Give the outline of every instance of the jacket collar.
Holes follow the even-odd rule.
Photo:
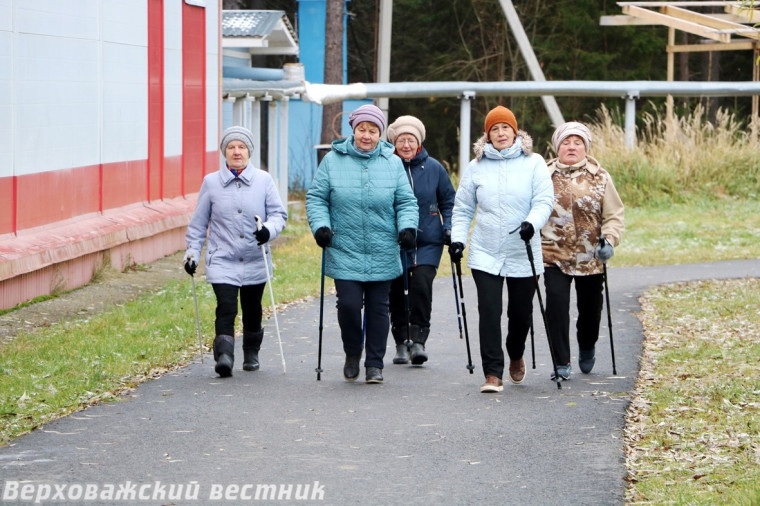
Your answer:
[[[352,134],[345,138],[336,140],[331,143],[332,150],[344,155],[348,155],[353,157],[370,159],[377,156],[381,156],[385,158],[389,158],[394,155],[395,147],[388,142],[381,139],[375,149],[369,153],[360,153],[353,145],[354,136]]]
[[[485,132],[473,145],[473,150],[478,161],[480,161],[486,151],[486,145],[491,146],[488,158],[511,158],[512,156],[508,155],[505,157],[498,154],[487,141],[488,138]],[[533,152],[533,142],[532,137],[522,130],[519,130],[515,140],[516,144],[520,138],[521,142],[521,153],[527,156],[531,155]],[[512,148],[507,148],[507,151]],[[493,154],[496,156],[491,156]]]
[[[587,163],[582,167],[593,175],[596,175],[601,168],[600,163],[593,157],[589,155],[586,155]],[[551,174],[559,170],[557,167],[558,158],[553,158],[547,162],[547,167],[548,165]]]
[[[427,160],[429,156],[425,148],[422,146],[420,152],[415,155],[411,160],[407,160],[401,159],[405,167],[420,167],[424,169],[424,164]]]
[[[241,180],[244,184],[249,185],[251,184],[254,177],[255,170],[250,161],[244,170],[238,175],[237,179]],[[226,186],[232,182],[236,179],[232,173],[227,166],[225,161],[223,166],[220,170],[220,175],[223,186]]]

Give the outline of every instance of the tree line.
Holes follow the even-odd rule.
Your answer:
[[[394,0],[391,57],[391,81],[519,81],[532,79],[508,26],[499,0]],[[666,62],[667,28],[662,26],[600,26],[600,16],[621,13],[621,8],[612,0],[581,0],[570,2],[546,0],[513,0],[515,7],[547,80],[597,80],[614,81],[637,80],[666,80]],[[453,98],[390,99],[390,120],[402,114],[418,116],[428,127],[427,150],[451,169],[458,170],[459,99]],[[348,82],[376,82],[376,53],[379,0],[352,0],[346,4]],[[677,56],[676,80],[699,81],[748,81],[752,79],[753,56],[749,50],[706,53],[682,53]],[[488,111],[498,103],[514,110],[520,127],[534,136],[539,153],[547,145],[553,129],[539,97],[477,97],[472,104],[472,135],[482,130],[482,121]],[[566,120],[592,121],[603,100],[594,97],[556,97]],[[296,27],[298,22],[296,0],[224,0],[224,8],[276,9],[285,11]],[[719,107],[726,108],[743,120],[750,114],[750,99],[725,97],[700,100],[713,116]],[[700,99],[682,99],[677,104],[676,112],[689,112]],[[677,44],[695,43],[694,37],[679,30]],[[610,100],[605,105],[613,111],[623,107],[622,101]],[[281,66],[287,59],[268,58],[268,66]],[[660,108],[665,99],[653,99],[645,105]],[[707,13],[720,8],[706,7],[700,11]]]

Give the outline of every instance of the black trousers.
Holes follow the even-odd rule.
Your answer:
[[[533,277],[518,278],[495,275],[473,269],[472,274],[476,285],[478,300],[480,350],[484,376],[492,375],[502,378],[505,362],[502,344],[501,320],[503,311],[502,291],[505,280],[507,287],[507,313],[508,317],[506,347],[510,360],[519,360],[523,356],[527,336],[531,325],[533,307],[532,302],[535,292],[535,283]]]
[[[410,324],[422,327],[429,328],[432,308],[433,282],[436,276],[437,268],[431,265],[419,265],[408,270],[408,288],[410,311]],[[390,310],[391,326],[396,327],[405,327],[407,320],[404,292],[404,275],[392,280],[390,288]]]
[[[578,345],[581,350],[588,350],[593,349],[598,338],[603,302],[603,274],[575,276],[565,274],[557,267],[545,267],[546,312],[552,346],[558,365],[570,364],[569,328],[570,324],[570,286],[575,281],[578,315],[576,327]]]
[[[234,336],[234,329],[238,308],[238,292],[240,296],[240,304],[242,311],[243,330],[255,332],[261,329],[262,315],[262,296],[266,283],[261,284],[239,286],[227,284],[212,284],[213,289],[217,300],[215,326],[216,335],[225,335]]]
[[[383,359],[385,354],[389,329],[389,290],[391,281],[362,282],[358,281],[336,279],[335,284],[337,296],[337,311],[344,352],[351,356],[361,356],[362,348],[366,348],[365,361],[365,367],[374,367],[383,368]],[[365,337],[362,334],[363,323],[365,327]],[[364,308],[364,323],[362,317],[362,308]]]

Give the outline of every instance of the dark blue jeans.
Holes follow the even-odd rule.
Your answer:
[[[240,295],[240,304],[242,311],[243,330],[255,332],[261,329],[262,315],[262,307],[261,300],[266,283],[261,284],[240,286],[225,284],[212,284],[217,301],[215,327],[216,335],[224,335],[235,336],[234,329],[238,308],[238,292]]]
[[[492,375],[502,378],[505,363],[502,342],[501,320],[503,309],[503,286],[506,279],[508,301],[507,312],[508,317],[506,347],[510,360],[518,360],[523,357],[526,339],[532,322],[532,302],[535,292],[535,282],[533,277],[517,278],[500,276],[473,269],[472,274],[476,285],[478,300],[480,350],[484,375]]]
[[[374,367],[383,368],[383,359],[385,354],[390,323],[389,318],[389,290],[391,281],[362,282],[358,281],[334,279],[337,295],[337,311],[344,352],[349,356],[361,356],[363,345],[362,325],[365,325],[365,367]],[[362,316],[362,308],[364,308],[364,323]]]

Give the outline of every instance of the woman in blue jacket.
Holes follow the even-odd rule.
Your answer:
[[[475,157],[464,170],[456,195],[452,219],[452,243],[449,249],[453,262],[461,261],[473,217],[476,223],[470,240],[468,261],[477,289],[479,317],[480,350],[485,380],[480,392],[500,392],[503,388],[504,357],[501,326],[503,286],[506,280],[508,301],[507,308],[508,320],[506,346],[509,357],[509,380],[520,384],[525,376],[524,348],[532,317],[532,301],[535,291],[535,283],[524,241],[530,241],[537,275],[543,272],[540,237],[536,234],[546,223],[553,209],[554,189],[545,161],[541,156],[532,152],[532,138],[519,129],[513,112],[499,105],[485,116],[484,134],[474,145]],[[510,233],[519,228],[519,235]]]
[[[400,157],[416,198],[419,210],[419,220],[415,249],[402,252],[406,257],[409,306],[409,316],[406,312],[403,274],[392,281],[390,295],[391,330],[396,346],[396,355],[393,360],[393,364],[407,364],[420,365],[428,360],[425,344],[429,335],[432,304],[432,288],[443,250],[444,244],[450,244],[451,225],[451,215],[454,204],[455,191],[446,170],[437,160],[431,157],[422,145],[426,134],[425,126],[417,117],[407,115],[398,117],[388,128],[388,140],[395,145],[395,153]],[[407,347],[407,340],[412,342],[411,349]]]
[[[238,293],[242,310],[244,370],[253,371],[259,369],[258,353],[263,339],[261,298],[268,278],[260,247],[277,236],[284,228],[287,218],[287,212],[282,203],[275,183],[268,173],[254,167],[249,161],[253,150],[253,135],[248,129],[236,126],[226,129],[222,136],[220,148],[225,161],[219,170],[204,177],[195,210],[186,233],[185,269],[192,277],[196,270],[204,242],[208,241],[205,255],[206,279],[212,286],[217,300],[215,326],[216,335],[213,346],[216,373],[223,377],[231,376],[234,362],[234,327],[238,306]],[[263,227],[257,231],[256,215],[263,219]],[[268,265],[272,267],[271,254],[267,248]]]
[[[386,127],[386,121],[381,109],[368,103],[356,109],[348,118],[353,132],[348,138],[334,141],[330,151],[322,160],[306,197],[307,218],[317,244],[325,250],[325,274],[334,279],[337,295],[338,320],[345,354],[344,378],[353,382],[359,375],[362,350],[365,346],[366,383],[381,383],[384,356],[389,328],[389,290],[391,281],[402,273],[399,248],[410,249],[414,247],[418,221],[417,204],[401,162],[393,153],[393,145],[379,139]],[[363,347],[362,325],[362,307],[364,312],[366,334]]]

